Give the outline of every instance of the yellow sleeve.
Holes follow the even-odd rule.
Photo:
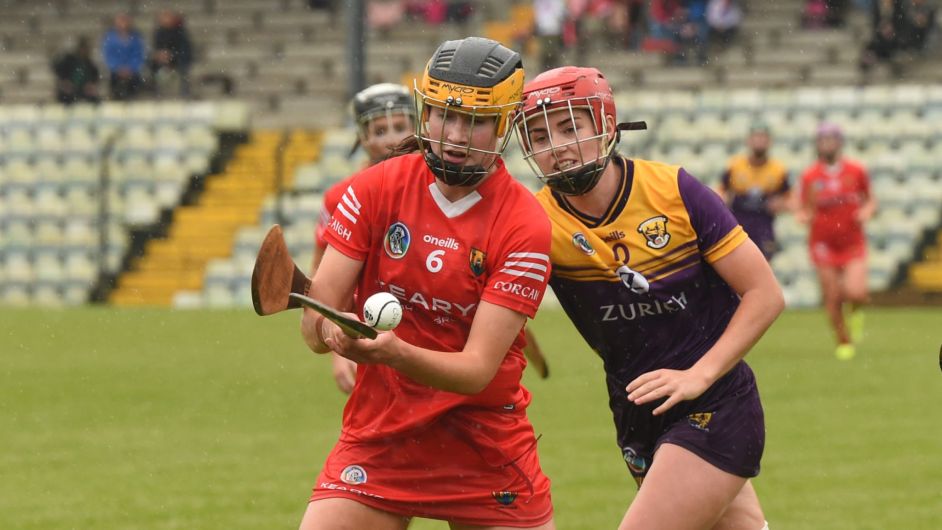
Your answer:
[[[711,264],[726,256],[748,239],[748,236],[741,226],[738,225],[719,241],[704,251],[703,256],[706,261]]]

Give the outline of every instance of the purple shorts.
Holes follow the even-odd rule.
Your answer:
[[[661,444],[669,443],[685,448],[719,469],[741,477],[750,478],[758,475],[765,441],[764,416],[757,388],[752,385],[742,391],[702,405],[695,400],[688,409],[664,422],[654,421],[647,428],[632,429],[636,435],[621,445],[623,456],[631,474],[639,484],[650,468],[655,453]],[[642,414],[650,416],[650,408],[645,407]],[[672,410],[665,414],[670,417]]]

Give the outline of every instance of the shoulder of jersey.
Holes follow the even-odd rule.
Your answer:
[[[742,165],[747,161],[746,155],[740,154],[736,154],[730,158],[727,165],[727,169],[732,169]]]
[[[819,165],[820,165],[818,161],[814,161],[807,167],[806,167],[802,173],[802,179],[808,179],[812,178],[819,173]]]
[[[854,171],[862,173],[866,173],[866,170],[863,164],[859,161],[853,159],[845,158],[844,162],[846,166]]]
[[[427,167],[421,155],[414,153],[410,153],[382,161],[361,171],[352,177],[352,180],[365,179],[382,182],[383,189],[387,191],[394,188],[401,188],[415,179],[409,178],[417,175]]]
[[[780,160],[776,158],[770,158],[769,162],[775,169],[780,171],[783,172],[787,172],[787,168],[784,163]]]
[[[354,174],[332,185],[324,194],[324,206],[331,210],[336,207],[347,188],[351,184],[358,173]]]
[[[632,159],[634,166],[632,185],[642,181],[653,181],[654,186],[668,182],[677,182],[682,167],[678,165],[655,161],[640,159]]]

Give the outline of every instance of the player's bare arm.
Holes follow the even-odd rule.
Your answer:
[[[781,289],[761,251],[751,240],[747,240],[738,247],[712,265],[717,272],[741,298],[741,302],[724,332],[712,348],[689,370],[656,370],[639,376],[626,387],[629,400],[639,405],[667,397],[666,401],[652,412],[657,416],[680,402],[698,397],[740,361],[765,332],[785,307]]]
[[[790,209],[792,201],[792,196],[791,192],[785,191],[771,197],[768,202],[768,207],[771,212],[776,214],[788,211]]]
[[[328,322],[323,325],[326,340],[337,353],[358,363],[379,363],[391,366],[418,382],[439,389],[462,394],[474,394],[484,390],[494,377],[502,361],[524,324],[527,316],[507,308],[483,300],[475,314],[468,340],[461,352],[442,352],[411,345],[399,339],[392,333],[381,333],[375,340],[353,339],[343,334],[338,327]]]
[[[352,298],[358,276],[363,266],[362,262],[348,257],[333,248],[328,247],[312,281],[309,291],[309,296],[333,307],[346,308]],[[330,350],[322,339],[321,331],[318,327],[323,319],[315,312],[309,309],[304,309],[301,325],[302,336],[311,350],[317,353],[326,353]]]
[[[872,194],[868,194],[865,198],[859,209],[857,214],[859,222],[866,222],[872,218],[875,213],[878,206],[877,200]]]
[[[320,247],[319,245],[315,244],[313,251],[311,269],[312,277],[315,273],[324,255],[325,249]]]

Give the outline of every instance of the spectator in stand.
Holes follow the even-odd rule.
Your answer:
[[[652,0],[649,7],[649,15],[648,19],[649,27],[649,34],[652,39],[657,41],[661,41],[665,44],[656,47],[663,47],[664,49],[656,51],[671,51],[676,48],[676,38],[679,28],[679,21],[682,16],[682,5],[680,0]],[[656,46],[652,44],[651,47]]]
[[[56,101],[65,104],[70,104],[78,102],[86,102],[99,103],[100,99],[98,84],[100,80],[100,71],[91,58],[91,46],[88,37],[80,36],[75,49],[56,58],[52,66],[56,79]]]
[[[806,29],[816,29],[825,27],[827,16],[827,4],[825,0],[808,0],[805,4],[802,13],[802,27]]]
[[[310,10],[322,10],[329,11],[332,13],[336,10],[336,6],[334,0],[308,0],[307,4]]]
[[[825,18],[825,24],[829,27],[840,27],[844,26],[845,22],[847,7],[847,0],[825,0],[826,11]]]
[[[707,59],[706,47],[709,31],[709,27],[706,20],[706,0],[685,0],[680,15],[680,24],[676,37],[681,50],[675,58],[675,62],[679,64],[688,64],[705,65]]]
[[[895,61],[897,53],[900,49],[900,43],[897,32],[896,15],[882,16],[875,21],[876,25],[873,35],[864,48],[860,61],[860,69],[866,75],[879,63],[888,63],[895,74],[899,73],[900,67],[899,63]],[[882,4],[890,2],[879,2]]]
[[[903,22],[908,30],[900,34],[906,37],[901,44],[907,49],[919,54],[926,51],[929,38],[934,30],[936,19],[936,7],[926,0],[910,0],[903,10]]]
[[[367,14],[368,26],[372,29],[384,32],[388,31],[397,25],[402,21],[404,13],[404,4],[399,0],[384,0],[371,2],[367,6]]]
[[[153,35],[153,51],[151,55],[150,67],[154,77],[155,90],[158,96],[178,96],[187,97],[189,93],[189,72],[193,59],[191,40],[181,14],[170,10],[163,10],[158,15],[156,28]]]
[[[635,50],[640,48],[645,32],[646,20],[645,7],[646,3],[645,0],[621,0],[617,3],[621,5],[620,9],[616,9],[616,13],[620,12],[623,13],[623,22],[619,27],[624,38],[625,45],[628,49]],[[617,17],[612,21],[617,24]]]
[[[436,25],[448,22],[462,24],[467,21],[473,12],[474,2],[467,0],[406,0],[404,4],[405,10],[410,18],[423,21],[428,24]]]
[[[557,67],[560,63],[561,55],[563,51],[563,26],[566,16],[566,0],[533,0],[534,18],[534,29],[535,35],[540,45],[540,59],[542,71],[546,71]]]
[[[743,11],[737,0],[710,0],[707,7],[706,18],[710,33],[710,43],[722,48],[726,48],[735,38],[743,19]]]
[[[139,31],[134,28],[132,18],[124,12],[115,17],[113,27],[106,33],[102,43],[102,53],[108,70],[110,74],[110,93],[112,98],[116,100],[126,100],[134,98],[139,91],[142,83],[141,71],[146,59],[146,53],[144,40]]]
[[[892,23],[895,31],[899,34],[904,17],[903,0],[877,0],[872,4],[871,15],[871,29],[875,34],[883,21]]]

